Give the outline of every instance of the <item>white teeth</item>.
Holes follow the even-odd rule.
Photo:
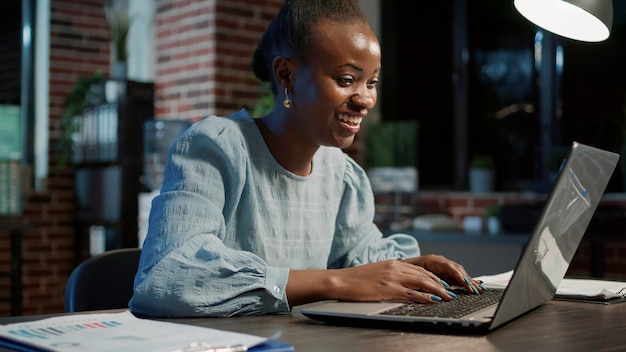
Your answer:
[[[358,116],[352,116],[345,114],[339,114],[338,117],[341,121],[346,122],[357,125],[360,124],[363,118],[364,117]]]

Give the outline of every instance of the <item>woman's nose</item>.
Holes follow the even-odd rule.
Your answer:
[[[366,89],[361,89],[352,97],[351,101],[361,109],[369,110],[373,108],[376,104],[377,98],[376,90],[374,89],[364,88]]]

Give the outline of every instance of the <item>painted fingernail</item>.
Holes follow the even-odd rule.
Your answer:
[[[471,288],[474,293],[480,295],[480,293],[477,288],[473,285],[470,285]]]
[[[485,290],[488,290],[484,285],[480,284],[478,285],[481,289]]]
[[[470,284],[471,284],[470,280],[466,277],[464,275],[463,279],[465,283]]]
[[[446,288],[450,288],[450,286],[446,281],[442,280],[440,280],[441,284]]]
[[[442,298],[438,296],[434,295],[431,295],[431,300],[436,301],[442,301]]]
[[[447,294],[455,299],[458,299],[458,295],[448,290],[446,290],[446,292]]]

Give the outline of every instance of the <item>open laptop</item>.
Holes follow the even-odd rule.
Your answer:
[[[425,304],[393,301],[364,303],[358,302],[324,301],[303,307],[302,314],[312,319],[338,324],[419,330],[431,329],[473,333],[486,333],[534,309],[552,299],[565,274],[618,162],[620,155],[575,142],[561,167],[558,177],[546,202],[541,216],[518,261],[508,285],[504,290],[489,289],[480,295],[462,294],[458,300]],[[467,298],[481,300],[486,299],[490,296],[496,296],[488,307],[456,317],[449,317],[447,313],[436,312],[429,316],[422,310],[437,309],[447,309],[456,315],[463,309],[454,306]],[[478,301],[469,305],[478,309]]]

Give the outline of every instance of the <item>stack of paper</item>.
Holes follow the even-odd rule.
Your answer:
[[[230,352],[249,351],[294,351],[293,346],[268,340],[262,337],[207,328],[138,318],[128,311],[117,313],[91,314],[79,314],[67,315],[30,322],[12,324],[0,326],[0,345],[24,351],[72,351],[89,352],[122,351],[170,352],[179,351],[226,351]]]
[[[556,299],[565,299],[595,302],[606,302],[618,300],[626,302],[626,282],[620,281],[589,279],[576,279],[564,278],[558,288],[555,297]],[[486,287],[502,288],[506,287],[514,271],[508,271],[501,274],[481,276],[474,279],[482,280]]]

